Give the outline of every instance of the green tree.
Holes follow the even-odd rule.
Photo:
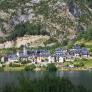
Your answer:
[[[46,71],[57,71],[57,66],[56,68],[55,64],[51,63],[49,64],[48,64],[46,69],[48,70]]]

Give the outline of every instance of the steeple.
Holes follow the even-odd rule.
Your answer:
[[[27,50],[25,45],[23,48],[23,54],[26,55],[27,55]]]
[[[19,52],[18,50],[16,54],[17,56],[18,58],[19,56]]]

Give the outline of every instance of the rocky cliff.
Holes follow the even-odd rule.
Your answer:
[[[34,36],[30,35],[27,35],[23,37],[18,37],[15,41],[11,40],[13,41],[7,41],[3,43],[0,44],[0,49],[7,48],[19,48],[23,45],[28,45],[30,47],[37,47],[35,48],[40,47],[44,47],[44,42],[48,40],[49,40],[50,37],[48,36],[43,36],[41,35],[37,36],[39,35]]]

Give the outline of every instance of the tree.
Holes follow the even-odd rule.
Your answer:
[[[48,70],[46,71],[57,71],[57,66],[56,68],[55,64],[51,63],[49,64],[48,64],[46,69]]]

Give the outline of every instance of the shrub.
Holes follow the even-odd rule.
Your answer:
[[[68,67],[69,66],[68,62],[66,65],[65,63],[65,67]]]
[[[34,71],[36,67],[34,64],[33,64],[29,65],[28,65],[25,67],[25,71],[31,71],[29,70]]]
[[[84,65],[84,63],[82,62],[77,62],[73,65],[76,67],[83,67]]]
[[[33,71],[35,70],[36,66],[33,64],[30,65],[30,70]]]
[[[0,71],[4,71],[4,68],[2,67],[0,67]]]
[[[11,63],[10,62],[9,67],[20,67],[21,65],[17,63]]]
[[[21,61],[21,64],[27,64],[31,62],[32,61],[27,60],[29,61]]]
[[[88,51],[92,52],[92,48]]]
[[[9,40],[14,40],[18,37],[21,37],[27,34],[28,35],[49,35],[49,33],[44,30],[42,30],[42,25],[39,23],[35,24],[29,23],[31,22],[27,22],[25,23],[19,24],[15,26],[15,30],[6,38]]]
[[[82,58],[82,61],[87,61],[87,59],[86,58]]]
[[[3,69],[6,65],[4,64],[2,64]]]
[[[48,70],[46,71],[57,71],[57,66],[56,68],[55,64],[51,63],[49,64],[48,64],[46,69]]]
[[[79,33],[79,37],[77,38],[82,39],[84,38],[86,40],[92,40],[92,27],[89,27],[87,30]]]
[[[81,62],[79,63],[80,67],[83,67],[85,65],[83,64],[85,63]]]
[[[80,47],[85,47],[85,44],[84,43],[80,43]]]
[[[30,69],[30,66],[25,66],[24,70],[27,71],[31,70]]]

